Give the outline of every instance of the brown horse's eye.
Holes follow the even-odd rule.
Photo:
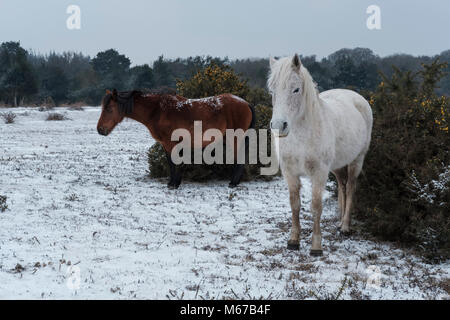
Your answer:
[[[109,105],[105,107],[104,110],[109,113],[112,113],[112,109],[110,105]]]

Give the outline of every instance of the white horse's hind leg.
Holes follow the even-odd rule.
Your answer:
[[[335,175],[338,185],[338,201],[340,213],[340,220],[342,221],[343,217],[345,213],[346,195],[347,173],[348,169],[346,165],[345,167],[342,168],[334,171],[333,174]]]
[[[288,185],[289,191],[290,204],[292,213],[292,226],[290,239],[288,242],[288,249],[293,250],[299,250],[300,225],[299,219],[300,207],[300,194],[301,184],[299,176],[286,176],[286,180]]]
[[[352,208],[353,198],[356,187],[357,178],[361,172],[364,160],[364,155],[362,155],[353,162],[348,166],[348,176],[346,188],[346,193],[345,212],[342,218],[341,223],[341,232],[345,233],[349,233],[350,231],[351,212]]]
[[[322,245],[322,237],[321,233],[320,222],[322,211],[322,195],[326,184],[328,172],[327,173],[318,175],[312,178],[312,197],[311,210],[313,214],[313,219],[314,221],[312,239],[312,245],[310,253],[313,256],[319,256],[323,254]]]

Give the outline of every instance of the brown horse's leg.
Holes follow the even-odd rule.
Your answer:
[[[237,154],[237,149],[239,148],[236,142],[235,149],[235,159],[236,163],[234,167],[231,180],[228,187],[232,188],[236,187],[240,182],[245,170],[245,164],[241,164],[237,163],[238,159]],[[245,159],[249,159],[249,140],[247,136],[245,139]]]
[[[170,173],[170,175],[168,185],[169,188],[173,188],[174,186],[174,179],[176,170],[175,165],[172,161],[169,153],[167,151],[166,154],[166,158],[168,162]]]
[[[177,189],[181,183],[182,175],[181,167],[174,164],[169,153],[167,152],[166,151],[166,155],[169,166],[170,172],[170,176],[168,186],[171,189]]]
[[[241,164],[235,164],[234,167],[231,180],[229,184],[229,187],[232,188],[237,187],[238,183],[239,184],[242,177],[244,173],[245,167],[245,165]]]

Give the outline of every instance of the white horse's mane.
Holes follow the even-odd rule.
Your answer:
[[[296,72],[293,66],[293,57],[287,57],[279,60],[279,62],[275,64],[270,72],[267,84],[269,88],[273,88],[277,84],[282,84],[283,86],[287,86],[289,82],[290,76],[292,72]],[[317,88],[317,83],[313,79],[306,67],[302,63],[299,72],[301,78],[303,83],[303,88],[302,92],[304,96],[306,105],[308,106],[315,105],[319,100],[319,92]]]
[[[303,78],[303,92],[305,99],[306,105],[309,106],[315,106],[319,101],[319,91],[318,91],[316,82],[315,82],[307,69],[303,64],[300,69],[300,72]]]

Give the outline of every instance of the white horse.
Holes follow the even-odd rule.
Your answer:
[[[292,214],[292,229],[288,249],[299,250],[300,222],[299,224],[301,176],[308,176],[312,182],[312,198],[311,209],[314,220],[312,239],[311,255],[322,255],[320,220],[322,209],[322,195],[330,170],[336,176],[338,183],[338,198],[341,219],[340,226],[341,232],[348,233],[350,224],[350,211],[357,178],[361,171],[364,159],[370,144],[373,118],[370,105],[362,96],[352,90],[337,89],[326,91],[319,94],[311,76],[307,70],[301,63],[299,56],[277,59],[270,58],[270,73],[268,81],[268,87],[272,95],[273,103],[273,114],[270,126],[278,136],[279,159],[281,171],[288,184]]]

